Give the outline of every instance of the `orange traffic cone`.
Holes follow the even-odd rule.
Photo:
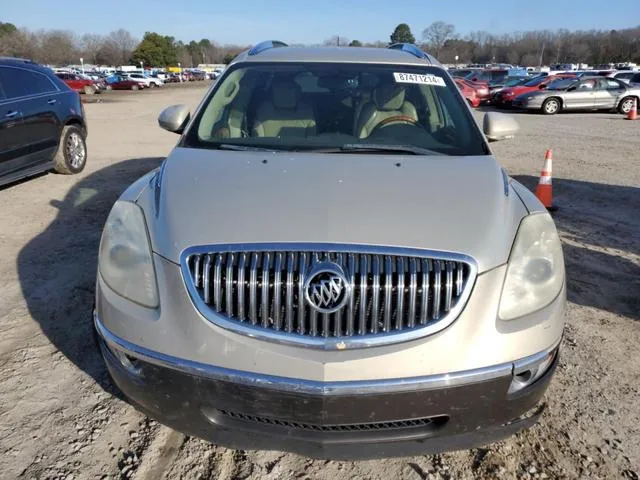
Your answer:
[[[541,174],[536,190],[535,195],[549,211],[554,211],[558,208],[553,204],[552,193],[552,150],[548,149],[546,153],[544,165]]]
[[[627,119],[628,120],[635,120],[638,118],[637,109],[637,101],[638,100],[634,99],[632,108],[631,109],[628,114]]]

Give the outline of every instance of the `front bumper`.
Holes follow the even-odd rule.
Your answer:
[[[539,404],[558,363],[557,345],[551,349],[555,356],[549,369],[534,383],[515,393],[508,393],[515,371],[528,360],[447,375],[365,382],[316,382],[237,371],[182,360],[138,347],[114,335],[94,316],[98,342],[111,376],[122,392],[144,413],[179,431],[200,437],[222,446],[245,450],[283,450],[319,458],[346,459],[422,455],[481,446],[507,437],[534,424],[544,408]]]

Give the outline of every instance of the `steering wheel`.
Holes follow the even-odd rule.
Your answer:
[[[394,124],[408,124],[414,126],[418,125],[418,121],[412,117],[404,115],[398,115],[392,116],[387,118],[383,120],[374,127],[370,132],[369,136],[381,128]]]

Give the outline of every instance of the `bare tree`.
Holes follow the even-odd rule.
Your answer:
[[[441,21],[436,21],[424,30],[422,34],[423,38],[433,49],[436,57],[438,57],[442,48],[447,40],[455,38],[455,26]]]
[[[116,65],[124,65],[129,62],[133,51],[139,42],[126,30],[120,29],[110,33],[105,40],[104,54],[110,59],[109,63]]]
[[[88,63],[98,64],[101,51],[105,44],[105,40],[103,36],[96,34],[86,34],[81,37],[80,44],[81,51],[83,55]]]
[[[36,33],[40,40],[40,47],[38,56],[38,60],[43,63],[51,65],[62,65],[72,63],[78,63],[80,56],[76,46],[76,39],[74,33],[70,31],[60,30],[50,30]]]

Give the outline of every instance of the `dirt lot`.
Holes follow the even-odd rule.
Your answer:
[[[555,215],[566,253],[569,302],[566,333],[560,368],[546,397],[550,407],[538,426],[511,439],[485,448],[435,456],[363,462],[324,462],[276,452],[229,451],[180,434],[145,418],[119,397],[92,342],[90,319],[99,235],[111,205],[129,183],[158,164],[178,138],[157,128],[156,115],[165,104],[186,103],[195,106],[204,91],[203,83],[147,92],[106,94],[102,102],[85,105],[90,124],[88,168],[76,178],[50,174],[0,189],[0,408],[0,478],[72,479],[130,478],[301,479],[574,478],[638,479],[640,468],[640,242],[640,122],[631,123],[614,114],[567,114],[550,118],[537,115],[517,115],[523,132],[513,141],[494,144],[494,150],[511,175],[533,189],[546,148],[554,148],[554,189],[561,210]]]

